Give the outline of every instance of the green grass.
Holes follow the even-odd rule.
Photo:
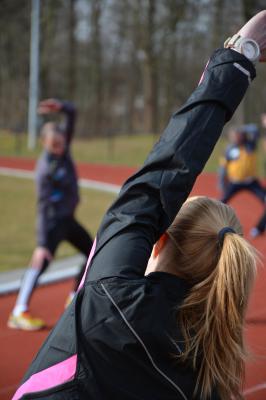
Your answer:
[[[33,182],[22,179],[0,177],[1,193],[0,201],[1,217],[0,248],[0,271],[25,266],[29,261],[31,253],[35,245],[35,195]],[[73,143],[73,154],[76,161],[83,162],[105,163],[135,166],[141,165],[156,139],[154,135],[134,135],[130,136],[117,136],[111,141],[107,139],[94,139],[86,140],[76,139]],[[95,235],[99,224],[104,212],[113,199],[113,195],[100,192],[90,191],[84,188],[81,192],[82,202],[78,210],[78,219]],[[33,151],[27,150],[26,136],[22,135],[19,140],[13,135],[7,132],[0,131],[0,156],[16,156],[37,158],[41,150],[40,145]],[[221,138],[217,144],[212,155],[205,168],[205,172],[216,172],[218,167],[218,161],[226,145],[225,139]],[[264,163],[265,155],[262,144],[259,148],[258,167],[259,177],[264,175]],[[58,253],[58,258],[73,254],[72,248],[62,244]]]
[[[154,135],[133,135],[131,136],[117,136],[111,139],[106,138],[94,139],[75,139],[72,144],[72,151],[75,161],[80,162],[100,163],[119,164],[133,166],[137,166],[141,164],[157,139]],[[40,143],[38,142],[36,149],[32,150],[27,149],[27,139],[25,134],[18,137],[5,131],[0,131],[0,156],[12,156],[37,158],[41,151]]]
[[[80,139],[76,138],[73,142],[72,147],[73,155],[76,162],[101,163],[132,166],[140,166],[143,162],[154,143],[158,140],[159,136],[150,135],[146,134],[138,135],[116,136],[112,139],[103,138],[99,139]],[[27,149],[27,140],[26,135],[22,135],[18,138],[9,132],[5,131],[0,131],[0,156],[9,156],[28,157],[36,159],[42,150],[39,142],[37,147],[34,151]],[[219,164],[219,158],[223,153],[226,146],[226,140],[222,137],[218,142],[211,157],[208,162],[205,168],[205,172],[216,172]],[[258,167],[259,176],[264,176],[264,171],[263,165],[265,157],[262,145],[259,146]]]
[[[35,245],[35,197],[34,182],[30,180],[0,176],[1,198],[0,202],[1,206],[0,254],[0,271],[9,270],[17,268],[25,267],[28,263]],[[104,213],[113,200],[115,195],[97,191],[85,189],[81,189],[81,203],[78,208],[77,215],[78,220],[91,232],[93,237],[96,233]],[[66,243],[64,243],[58,248],[57,257],[63,257],[75,254],[76,250]]]

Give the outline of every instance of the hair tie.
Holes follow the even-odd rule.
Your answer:
[[[227,233],[236,233],[234,229],[230,227],[225,227],[221,229],[218,233],[218,239],[220,247],[222,247],[223,246],[224,238]]]

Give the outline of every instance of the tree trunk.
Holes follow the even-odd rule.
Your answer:
[[[144,128],[145,132],[150,133],[157,133],[158,127],[158,90],[157,67],[157,63],[155,45],[155,40],[154,35],[156,30],[155,25],[155,20],[157,0],[148,0],[147,21],[144,34],[144,50],[145,54],[143,66],[143,74],[144,96]]]
[[[76,25],[75,4],[76,0],[70,0],[69,17],[69,27],[68,31],[69,37],[68,42],[69,40],[69,46],[68,69],[68,98],[72,100],[76,99],[75,98],[76,92],[76,67],[77,53],[76,49],[75,30]]]
[[[101,29],[101,25],[100,25],[102,1],[100,0],[92,0],[91,22],[92,38],[91,36],[92,60],[91,59],[92,66],[91,70],[92,74],[92,90],[94,98],[93,101],[93,128],[95,134],[101,134],[103,125],[103,89],[102,66],[102,52]]]

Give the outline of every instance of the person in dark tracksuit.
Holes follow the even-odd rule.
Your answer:
[[[64,114],[65,121],[60,125],[53,122],[47,122],[42,128],[41,134],[44,151],[37,163],[36,172],[37,200],[37,247],[34,252],[29,267],[24,276],[16,303],[8,321],[8,326],[15,329],[34,330],[41,329],[45,324],[41,319],[32,317],[29,312],[29,301],[40,276],[48,266],[53,257],[58,246],[63,240],[67,240],[83,254],[86,261],[92,245],[91,235],[76,221],[74,213],[79,202],[78,179],[75,167],[70,152],[70,146],[74,131],[76,115],[76,109],[72,103],[53,99],[49,99],[41,102],[38,110],[40,114],[60,113]],[[70,300],[77,288],[86,266],[84,262],[78,275],[72,292],[69,296],[68,301]]]
[[[13,399],[82,400],[159,400],[204,398],[228,400],[233,394],[240,398],[241,378],[243,370],[243,315],[255,266],[251,248],[240,235],[239,225],[229,206],[214,200],[203,198],[186,201],[198,175],[202,170],[212,151],[225,123],[230,119],[255,75],[255,69],[251,61],[237,51],[226,48],[217,50],[210,59],[199,85],[182,108],[173,115],[165,131],[140,170],[126,181],[117,199],[104,216],[90,259],[90,268],[87,272],[82,287],[49,336],[31,365]],[[258,45],[266,42],[266,12],[259,14],[239,32],[245,37],[258,38]],[[239,282],[240,291],[230,289]],[[247,261],[243,264],[242,249]],[[188,260],[186,250],[190,248]]]

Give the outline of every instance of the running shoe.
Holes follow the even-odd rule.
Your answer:
[[[19,329],[23,330],[32,331],[39,330],[45,327],[45,322],[41,319],[32,317],[28,311],[20,313],[18,316],[13,315],[15,314],[10,314],[7,324],[8,327],[14,329]]]

